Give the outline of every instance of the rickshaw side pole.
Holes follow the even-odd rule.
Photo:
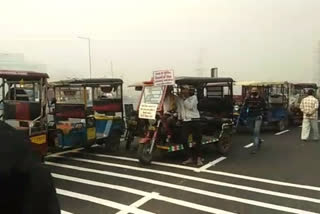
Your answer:
[[[157,123],[156,130],[153,135],[151,142],[151,145],[149,153],[152,154],[153,149],[155,144],[159,129],[161,122],[160,118]]]

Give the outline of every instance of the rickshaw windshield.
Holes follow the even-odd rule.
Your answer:
[[[115,99],[121,99],[121,85],[100,85],[100,87],[95,87],[94,90],[94,100],[98,100]]]
[[[147,86],[146,88],[145,86],[144,92],[143,92],[141,101],[142,103],[155,104],[160,104],[163,93],[164,87],[160,86]]]
[[[55,90],[56,95],[57,103],[78,104],[84,104],[85,102],[85,98],[86,96],[87,100],[89,99],[89,94],[90,94],[87,89],[87,95],[85,96],[84,88],[82,87],[57,87]]]

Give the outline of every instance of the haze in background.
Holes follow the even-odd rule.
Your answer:
[[[319,80],[320,74],[319,62],[320,56],[320,0],[314,0],[160,0],[116,0],[112,1],[100,0],[28,0],[22,1],[12,0],[1,2],[0,29],[0,53],[23,53],[26,60],[41,64],[46,64],[46,69],[52,80],[71,78],[89,77],[87,41],[76,38],[80,36],[86,36],[91,38],[92,67],[93,77],[111,77],[113,72],[113,77],[122,77],[128,83],[149,79],[155,69],[175,69],[176,75],[192,75],[207,76],[211,67],[219,67],[219,76],[230,76],[237,80],[268,80],[309,81]]]

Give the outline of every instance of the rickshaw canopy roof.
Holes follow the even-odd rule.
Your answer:
[[[74,85],[89,86],[99,86],[104,84],[107,85],[118,85],[123,84],[123,80],[122,79],[114,78],[95,78],[91,79],[81,79],[63,80],[55,82],[51,82],[50,85],[56,87],[70,86]]]
[[[211,77],[190,77],[185,76],[181,77],[176,77],[175,82],[177,83],[175,84],[181,85],[185,84],[188,85],[199,84],[216,83],[234,82],[235,81],[231,78],[225,77],[215,77],[217,78]]]
[[[294,86],[300,88],[312,88],[317,89],[318,87],[316,83],[295,83]]]
[[[235,84],[239,86],[249,86],[253,87],[255,86],[259,87],[260,86],[262,87],[267,86],[273,86],[286,85],[290,83],[286,81],[272,81],[268,82],[258,81],[240,81],[235,83]]]
[[[175,83],[179,85],[190,85],[199,84],[216,83],[220,83],[233,82],[235,81],[231,78],[226,78],[220,77],[222,78],[201,77],[190,77],[185,76],[181,77],[175,77]],[[140,82],[129,85],[128,87],[136,87],[151,86],[153,85],[153,81],[148,81],[144,82]]]
[[[4,78],[11,81],[20,81],[21,79],[26,80],[28,80],[33,81],[31,80],[37,81],[44,78],[49,78],[48,74],[46,73],[42,73],[30,71],[25,71],[7,70],[0,70],[0,78]]]

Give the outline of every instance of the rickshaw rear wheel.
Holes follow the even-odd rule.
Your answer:
[[[152,158],[152,151],[150,154],[151,144],[152,143],[144,143],[142,144],[143,143],[139,144],[138,149],[138,156],[140,163],[141,163],[145,165],[147,165],[151,164]]]
[[[289,124],[288,119],[289,118],[285,118],[285,119],[280,120],[277,124],[278,131],[284,131],[288,126],[288,122]]]
[[[231,149],[232,144],[231,137],[230,135],[223,135],[215,145],[216,145],[218,152],[222,155],[228,155],[228,154]]]

